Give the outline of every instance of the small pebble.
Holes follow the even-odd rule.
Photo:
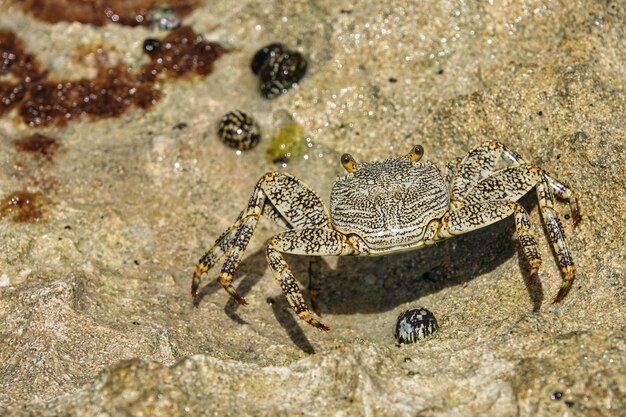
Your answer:
[[[559,400],[563,397],[563,393],[560,391],[556,391],[552,393],[551,398],[551,399],[555,400]]]
[[[157,5],[148,12],[146,18],[148,24],[149,26],[163,30],[174,30],[181,26],[181,20],[173,7],[165,5]]]
[[[230,147],[240,150],[247,150],[256,146],[260,140],[260,131],[257,124],[250,116],[240,110],[235,110],[225,114],[219,124],[218,130],[218,134],[221,140]]]
[[[409,344],[424,339],[437,331],[439,327],[436,319],[432,312],[422,307],[406,310],[398,316],[394,334],[396,341],[400,344]]]

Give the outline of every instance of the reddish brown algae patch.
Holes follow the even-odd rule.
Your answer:
[[[110,22],[132,26],[146,24],[146,16],[149,10],[164,3],[158,0],[26,0],[15,3],[40,20],[52,23],[63,22],[77,22],[101,26]],[[201,0],[168,0],[167,5],[173,9],[179,17],[183,17],[189,14],[201,4]]]
[[[25,52],[21,41],[12,31],[4,29],[0,29],[0,116],[10,110],[22,101],[30,84],[44,77],[45,73],[41,69],[34,55]]]
[[[24,53],[18,38],[11,31],[0,31],[0,56],[5,57],[1,75],[10,74],[14,78],[13,82],[5,82],[0,78],[1,115],[15,106],[19,106],[19,115],[24,122],[31,126],[64,125],[85,115],[93,120],[119,116],[132,108],[148,109],[160,99],[161,93],[156,84],[157,79],[179,78],[192,74],[205,76],[213,72],[214,62],[228,51],[219,44],[207,41],[189,27],[181,27],[171,32],[161,41],[154,41],[158,46],[149,52],[150,62],[136,70],[119,65],[100,69],[96,77],[92,79],[68,80],[44,80],[46,73],[40,71],[34,56]]]
[[[81,79],[77,81],[41,81],[30,87],[28,96],[20,108],[20,115],[23,121],[32,126],[44,126],[52,124],[63,125],[69,121],[84,115],[94,118],[106,118],[119,116],[134,106],[144,109],[151,107],[160,97],[160,92],[150,83],[141,83],[127,70],[120,67],[111,67],[100,70],[95,79]]]
[[[58,140],[47,136],[43,135],[37,133],[20,139],[13,140],[12,143],[16,151],[33,156],[38,156],[49,161],[58,150],[60,146]]]
[[[0,202],[0,219],[9,216],[13,222],[24,223],[28,222],[30,223],[43,221],[43,208],[50,204],[50,200],[40,193],[33,193],[26,191],[16,191],[4,197]]]
[[[214,62],[228,51],[218,43],[205,41],[202,36],[196,33],[189,27],[181,27],[167,35],[151,52],[147,52],[152,62],[142,66],[142,73],[146,80],[154,81],[159,74],[163,74],[173,78],[179,78],[191,74],[205,76],[213,72]]]

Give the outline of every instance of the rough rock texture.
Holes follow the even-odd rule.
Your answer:
[[[395,416],[626,416],[626,229],[624,144],[626,140],[626,8],[622,1],[521,1],[487,2],[419,1],[279,1],[211,2],[183,20],[197,31],[232,48],[209,77],[162,84],[163,99],[150,111],[135,110],[117,119],[73,123],[61,129],[29,129],[10,113],[0,120],[0,198],[22,188],[44,194],[50,201],[40,222],[22,223],[0,218],[0,414],[4,416],[348,415]],[[309,150],[287,166],[327,200],[334,177],[343,171],[337,157],[347,151],[361,161],[407,152],[415,142],[425,146],[425,157],[441,165],[486,140],[500,140],[567,183],[578,193],[584,219],[576,230],[566,218],[564,224],[579,271],[575,287],[561,304],[550,304],[562,281],[542,229],[534,192],[521,201],[529,211],[544,263],[537,283],[525,288],[527,269],[518,249],[511,219],[424,250],[369,259],[324,258],[320,308],[330,333],[310,328],[293,316],[267,268],[262,243],[279,229],[268,220],[261,221],[234,283],[251,304],[239,309],[214,281],[194,309],[188,291],[194,263],[246,205],[256,180],[266,171],[282,167],[268,163],[265,154],[274,129],[272,115],[286,111],[306,130]],[[91,75],[99,58],[83,52],[92,45],[102,46],[107,62],[141,65],[143,39],[163,35],[140,27],[37,23],[15,4],[0,4],[0,27],[14,30],[54,77],[82,77]],[[275,100],[262,100],[248,62],[259,47],[280,40],[309,57],[308,73],[298,87]],[[265,135],[257,149],[239,155],[218,141],[215,125],[223,113],[237,108],[253,113]],[[399,311],[423,305],[436,314],[441,328],[434,337],[414,345],[395,347],[392,331]],[[51,160],[17,153],[11,141],[35,132],[55,137],[61,145]],[[289,256],[288,261],[305,288],[309,258]],[[566,204],[559,204],[561,214],[569,214]]]

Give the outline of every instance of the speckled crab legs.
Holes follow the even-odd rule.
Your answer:
[[[227,292],[240,304],[247,304],[244,298],[237,294],[232,284],[232,279],[255,228],[259,218],[263,214],[287,229],[292,229],[274,236],[268,242],[266,252],[268,262],[277,281],[295,313],[304,321],[320,329],[329,330],[326,326],[314,318],[308,307],[292,273],[280,252],[315,255],[336,255],[352,253],[352,249],[342,235],[333,230],[330,224],[330,219],[322,202],[315,193],[299,181],[287,173],[271,172],[264,175],[258,182],[247,207],[228,230],[222,234],[197,264],[192,280],[191,293],[195,300],[198,293],[200,276],[206,272],[226,253],[228,254],[219,276],[220,282]]]
[[[492,142],[476,147],[463,159],[449,165],[446,177],[449,181],[451,205],[453,209],[442,220],[443,225],[438,235],[442,237],[449,237],[475,229],[478,224],[482,227],[515,213],[516,229],[522,249],[531,267],[531,280],[535,278],[541,262],[535,241],[530,232],[530,223],[526,211],[515,202],[533,188],[536,188],[540,212],[559,265],[564,277],[561,288],[552,302],[558,303],[568,294],[575,278],[575,266],[559,216],[554,206],[554,197],[552,192],[569,203],[574,227],[580,223],[581,215],[575,193],[568,187],[538,167],[529,164],[515,152],[499,142]],[[496,170],[496,166],[500,159],[510,164],[508,167]],[[471,221],[472,217],[481,219]]]

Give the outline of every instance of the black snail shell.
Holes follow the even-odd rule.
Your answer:
[[[261,137],[259,127],[252,117],[242,111],[234,110],[223,116],[219,124],[218,130],[218,134],[221,140],[230,147],[240,150],[247,150],[256,146],[259,142]]]
[[[287,90],[302,79],[306,72],[307,66],[307,62],[303,55],[298,52],[288,50],[285,46],[279,43],[272,43],[259,50],[252,59],[251,66],[252,71],[260,77],[260,90],[263,97],[270,99],[287,92]]]
[[[250,64],[252,72],[257,75],[261,73],[277,55],[283,53],[284,49],[283,45],[279,43],[272,43],[262,48],[256,52]]]
[[[400,344],[409,344],[424,339],[437,331],[439,327],[436,319],[432,312],[422,307],[406,310],[398,316],[394,334],[396,341]]]

